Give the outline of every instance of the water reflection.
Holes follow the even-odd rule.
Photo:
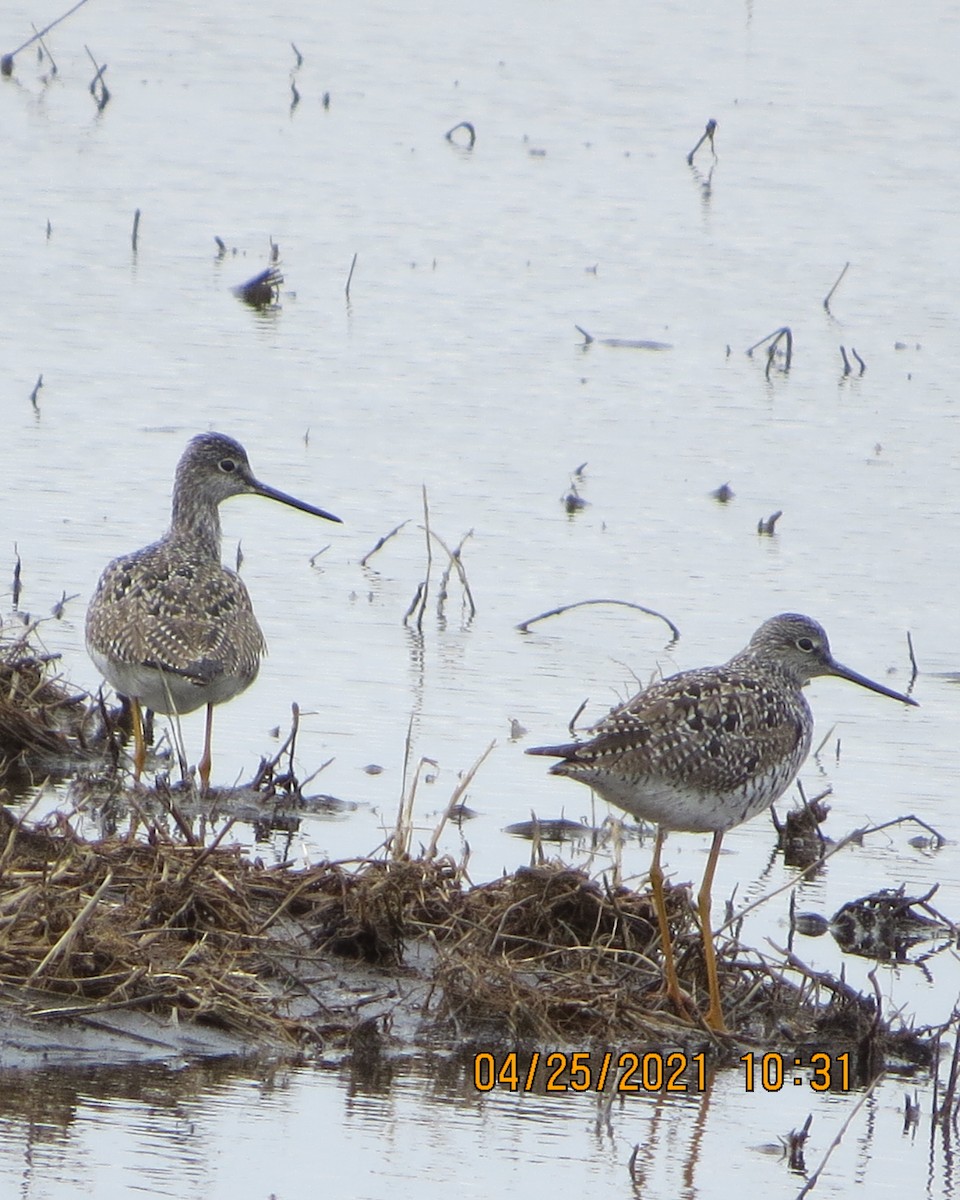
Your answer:
[[[691,1197],[733,1195],[741,1188],[778,1189],[799,1166],[788,1154],[789,1137],[813,1114],[806,1158],[808,1170],[855,1108],[857,1093],[816,1096],[806,1088],[745,1092],[741,1073],[707,1071],[702,1092],[589,1095],[475,1091],[471,1058],[429,1055],[399,1060],[357,1044],[353,1057],[323,1068],[265,1066],[255,1072],[222,1062],[175,1071],[157,1068],[69,1072],[5,1073],[0,1090],[0,1181],[20,1179],[21,1195],[41,1194],[56,1200],[96,1187],[99,1195],[121,1195],[148,1182],[151,1194],[208,1197],[289,1192],[318,1170],[345,1195],[381,1194],[387,1180],[419,1179],[419,1195],[440,1197],[453,1179],[468,1194],[488,1194],[493,1186],[514,1194],[536,1194],[542,1170],[563,1170],[566,1186],[602,1196],[673,1194]],[[901,1087],[892,1079],[873,1090],[817,1186],[826,1196],[846,1194],[842,1182],[855,1162],[863,1179],[882,1179],[895,1155],[900,1176],[908,1165],[930,1171],[949,1197],[953,1153],[950,1138],[916,1139],[916,1122],[904,1124]],[[920,1112],[929,1112],[929,1088],[918,1087]],[[744,1120],[750,1132],[738,1155],[729,1155],[730,1142],[742,1143]],[[481,1161],[483,1172],[464,1171],[464,1163]],[[441,1168],[424,1172],[425,1154]]]

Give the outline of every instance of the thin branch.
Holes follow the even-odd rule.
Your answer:
[[[711,118],[707,122],[704,133],[700,138],[697,143],[687,156],[688,165],[692,165],[695,154],[698,151],[705,141],[709,141],[714,158],[717,158],[714,143],[714,135],[718,124],[716,120]]]
[[[238,819],[236,815],[229,818],[213,840],[204,847],[180,881],[180,886],[184,885],[215,852]]]
[[[589,702],[589,698],[585,698],[572,716],[568,724],[568,730],[572,737],[576,737],[575,727],[577,721],[583,712]]]
[[[914,683],[919,673],[918,665],[915,654],[911,632],[908,630],[906,634],[908,649],[912,670],[910,685]]]
[[[948,1080],[939,1113],[944,1134],[949,1132],[949,1126],[953,1113],[954,1099],[960,1067],[960,1037],[956,1037],[955,1041]]]
[[[450,574],[452,568],[456,568],[469,608],[469,617],[470,621],[476,614],[476,607],[462,561],[461,554],[463,546],[467,539],[473,536],[473,530],[469,530],[462,538],[459,544],[452,551],[443,540],[435,531],[430,531],[431,536],[437,541],[448,556],[449,562],[444,572],[439,586],[440,598],[438,602],[438,611],[442,616],[442,609]]]
[[[22,582],[21,577],[22,563],[16,542],[14,545],[15,561],[13,576],[12,593],[12,605],[14,613],[18,610],[19,602],[22,591]]]
[[[792,360],[793,338],[791,329],[785,326],[778,331],[771,342],[767,352],[767,361],[764,375],[768,379],[775,363],[777,350],[781,340],[785,340],[786,344],[783,372],[789,372]]]
[[[746,350],[746,355],[752,357],[754,351],[769,341],[774,340],[775,343],[779,341],[782,336],[789,335],[789,340],[788,344],[791,355],[792,353],[792,334],[788,327],[784,326],[773,331],[756,342]]]
[[[422,497],[424,516],[424,523],[423,527],[425,534],[427,558],[426,576],[418,589],[418,600],[405,617],[404,624],[412,611],[416,608],[416,625],[418,632],[422,632],[422,624],[428,595],[432,564],[431,532],[429,521],[429,511],[426,487],[423,483],[422,488]]]
[[[418,585],[414,596],[404,615],[402,624],[406,625],[413,614],[420,604],[425,588],[425,582],[421,581]]]
[[[559,615],[583,606],[594,605],[616,605],[630,608],[663,621],[671,631],[672,636],[671,643],[680,639],[680,632],[677,626],[665,615],[648,607],[632,602],[616,599],[599,599],[590,599],[559,606],[521,622],[515,627],[521,632],[529,632],[529,627],[535,623],[548,618]]]
[[[98,65],[97,61],[87,45],[84,48],[95,68],[96,73],[88,88],[98,107],[98,111],[102,112],[110,98],[110,93],[103,76],[108,64]],[[96,86],[99,81],[101,88],[101,94],[98,100],[96,93]]]
[[[380,550],[385,544],[402,530],[409,521],[408,519],[402,522],[389,532],[381,537],[373,547],[359,562],[360,567],[366,566],[370,558]]]
[[[76,4],[65,13],[51,22],[11,53],[3,56],[4,74],[10,73],[6,68],[6,63],[9,59],[11,65],[14,57],[52,29],[83,6],[88,0],[79,0]]]
[[[830,313],[830,302],[840,284],[848,270],[851,262],[847,261],[844,266],[832,287],[824,298],[822,303],[825,310]]]
[[[910,822],[918,825],[929,833],[935,840],[938,849],[946,845],[946,838],[934,827],[914,814],[909,814],[893,818],[878,824],[854,831],[851,837],[860,840],[871,834],[879,832],[890,827]]]
[[[55,77],[58,73],[58,68],[52,54],[44,42],[42,32],[37,30],[36,25],[31,22],[31,26],[43,52],[49,60],[51,65],[51,74]]]

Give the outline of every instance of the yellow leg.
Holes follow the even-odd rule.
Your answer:
[[[212,740],[213,704],[208,704],[206,714],[204,749],[198,768],[201,794],[204,795],[208,792],[212,763],[211,744]]]
[[[134,781],[139,782],[145,765],[146,755],[146,749],[141,706],[138,699],[130,698],[134,741]]]
[[[723,833],[718,830],[714,835],[698,897],[699,912],[710,1003],[705,1019],[707,1026],[718,1032],[726,1032],[721,1003],[715,951],[711,922],[711,893],[714,875],[722,841]]]
[[[664,888],[664,877],[660,862],[664,831],[658,826],[651,865],[649,874],[661,939],[667,995],[671,1002],[681,1014],[686,1014],[686,1006],[679,987],[666,908]]]

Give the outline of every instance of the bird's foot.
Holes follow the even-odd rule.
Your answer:
[[[679,985],[673,986],[664,980],[663,985],[651,994],[651,998],[657,1001],[666,1001],[680,1018],[688,1024],[695,1025],[700,1023],[701,1017],[691,997],[680,989]]]
[[[678,1017],[691,1026],[704,1026],[712,1032],[719,1034],[726,1034],[730,1032],[726,1025],[722,1011],[710,1005],[705,1014],[699,1010],[691,996],[678,987],[672,988],[666,983],[654,994],[657,998],[666,1000],[672,1007]]]

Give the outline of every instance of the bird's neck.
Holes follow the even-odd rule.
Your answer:
[[[215,505],[198,505],[187,503],[182,495],[175,491],[173,501],[171,526],[166,538],[188,542],[208,556],[219,562],[221,557],[221,528],[218,509]]]

